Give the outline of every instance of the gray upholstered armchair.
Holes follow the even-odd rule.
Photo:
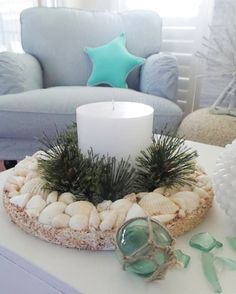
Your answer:
[[[75,120],[75,110],[78,105],[99,101],[104,101],[114,99],[118,101],[132,101],[141,102],[153,106],[155,110],[154,130],[158,132],[166,125],[173,128],[178,126],[182,118],[182,112],[176,104],[177,68],[175,57],[161,52],[161,19],[156,13],[148,11],[137,11],[120,13],[100,12],[93,12],[62,8],[33,8],[24,11],[21,15],[21,30],[22,44],[25,54],[19,54],[6,52],[0,53],[0,159],[19,159],[26,155],[35,152],[39,146],[37,139],[44,131],[51,137],[55,132],[55,126],[60,130]],[[86,83],[93,67],[83,48],[100,46],[110,41],[122,32],[126,34],[126,46],[132,54],[146,58],[144,65],[134,70],[128,77],[127,83],[130,89],[125,89],[106,87],[87,87]]]

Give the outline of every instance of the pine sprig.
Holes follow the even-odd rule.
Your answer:
[[[141,151],[141,155],[136,159],[137,169],[135,183],[135,187],[137,191],[152,191],[158,187],[165,186],[169,187],[174,186],[182,186],[186,184],[192,185],[195,182],[191,176],[195,169],[195,164],[194,160],[197,156],[196,151],[192,151],[184,146],[184,139],[176,136],[176,133],[170,133],[166,135],[162,134],[154,139],[153,140],[153,144],[144,151]]]
[[[41,176],[46,180],[46,188],[50,190],[55,190],[61,193],[69,191],[75,195],[76,200],[88,200],[95,204],[105,199],[109,199],[113,201],[120,198],[134,190],[133,186],[134,170],[128,160],[117,161],[114,157],[104,156],[100,157],[94,153],[91,149],[85,157],[78,148],[76,126],[75,124],[67,129],[64,133],[58,134],[54,142],[46,136],[40,141],[45,145],[46,160],[45,158],[39,160],[39,168],[41,172]]]

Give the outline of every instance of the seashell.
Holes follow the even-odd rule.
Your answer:
[[[162,194],[163,195],[166,189],[167,188],[163,186],[161,187],[156,188],[153,192],[156,193]]]
[[[74,202],[74,196],[73,194],[69,192],[64,192],[66,193],[63,193],[59,196],[58,201],[63,202],[67,204],[72,204],[70,203]]]
[[[42,197],[41,195],[36,195],[32,197],[28,202],[26,206],[26,209],[34,209],[38,211],[39,214],[46,205],[46,202]]]
[[[137,195],[135,193],[131,193],[129,194],[125,196],[124,195],[124,199],[130,200],[129,201],[134,203],[134,201],[135,203],[137,199]]]
[[[23,167],[16,165],[14,168],[14,172],[16,176],[19,176],[26,177],[29,172],[25,167]]]
[[[13,184],[17,186],[19,190],[23,185],[25,180],[25,177],[19,176],[13,176],[9,178],[8,178],[7,182],[11,184]]]
[[[52,219],[52,226],[58,228],[64,228],[69,227],[70,218],[71,217],[66,214],[62,213],[57,215]]]
[[[180,209],[178,213],[178,215],[180,218],[184,218],[186,215],[185,211],[182,209]]]
[[[138,200],[139,199],[142,199],[143,197],[149,193],[150,192],[139,192],[137,195]]]
[[[178,205],[185,211],[189,213],[191,212],[198,207],[200,203],[200,199],[198,195],[198,194],[195,193],[190,191],[180,191],[171,197],[171,200],[175,202]]]
[[[36,160],[41,159],[47,160],[48,158],[47,154],[46,153],[46,152],[40,150],[40,151],[35,152],[32,156],[32,157],[38,159]]]
[[[149,193],[140,200],[139,204],[144,210],[148,215],[163,214],[169,214],[176,213],[179,209],[179,207],[168,198],[158,193],[150,192],[152,193]]]
[[[101,218],[102,222],[106,216],[107,218],[107,215],[109,215],[110,210],[105,210],[99,213],[100,220]]]
[[[152,216],[153,219],[158,221],[162,223],[167,223],[174,219],[176,216],[176,214],[165,214],[161,215],[158,215]]]
[[[66,204],[62,202],[54,202],[45,207],[42,211],[39,216],[39,222],[43,224],[50,225],[52,221],[53,218],[57,215],[63,213],[66,207]]]
[[[30,156],[26,156],[25,159],[21,160],[17,165],[17,167],[23,168],[29,171],[36,171],[38,168],[38,160],[35,158]]]
[[[111,204],[110,209],[114,210],[118,210],[121,209],[127,211],[128,211],[130,207],[131,207],[133,203],[127,199],[123,199],[125,198],[117,200]]]
[[[146,214],[142,207],[136,203],[134,203],[131,207],[128,212],[125,220],[127,221],[128,220],[132,218],[139,217],[145,217],[146,215]]]
[[[9,182],[6,182],[4,187],[4,191],[9,192],[19,191],[19,187],[18,186],[14,184],[10,184]]]
[[[40,177],[39,176],[38,172],[34,171],[30,171],[26,176],[25,179],[25,183],[33,179],[34,178]]]
[[[127,214],[127,211],[126,210],[118,209],[120,210],[116,210],[117,214],[118,214],[117,217],[115,227],[117,228],[121,226],[124,222],[126,218]]]
[[[89,228],[93,228],[97,229],[98,228],[101,221],[101,219],[100,218],[97,210],[96,207],[93,207],[90,214],[89,221]]]
[[[103,201],[97,205],[97,211],[100,212],[104,210],[109,210],[112,203],[112,201],[110,200],[105,200]]]
[[[211,187],[211,180],[209,176],[205,175],[201,175],[196,178],[197,181],[196,186],[202,188],[203,188],[208,185],[209,187],[209,183]]]
[[[93,204],[87,201],[77,201],[72,203],[67,206],[65,212],[69,215],[71,216],[76,215],[85,215],[89,218],[90,213],[92,209],[94,206]]]
[[[176,193],[180,191],[192,191],[193,189],[193,187],[189,185],[183,185],[185,186],[181,186],[179,190],[179,191],[176,192]]]
[[[198,187],[195,187],[193,190],[194,193],[199,194],[197,195],[201,198],[207,198],[208,197],[208,193],[203,189]]]
[[[172,187],[170,188],[166,188],[163,195],[167,197],[169,197],[173,195],[178,192],[179,192],[179,189],[176,187]]]
[[[40,211],[37,209],[26,209],[25,212],[26,212],[28,216],[32,217],[36,217],[35,218],[39,216]]]
[[[197,162],[195,166],[197,170],[197,171],[204,174],[206,173],[205,169],[198,163]]]
[[[74,215],[70,218],[69,225],[72,229],[79,230],[86,230],[88,227],[88,216],[86,215],[82,215],[84,214],[80,215],[76,214]]]
[[[46,203],[49,204],[57,201],[58,196],[58,192],[56,191],[52,191],[54,192],[49,193],[47,197]]]
[[[117,211],[115,210],[110,210],[104,218],[101,223],[99,227],[100,227],[101,231],[105,231],[110,230],[115,227],[117,216]]]
[[[22,194],[27,193],[31,193],[33,195],[40,195],[44,198],[42,199],[46,199],[46,198],[49,193],[49,191],[45,189],[43,189],[43,185],[44,186],[46,182],[42,179],[38,177],[36,178],[34,178],[27,182],[23,185],[20,191]]]
[[[13,192],[9,192],[8,195],[9,198],[12,198],[13,196],[20,195],[19,191],[11,191]]]
[[[21,208],[24,208],[27,203],[31,197],[31,194],[29,193],[24,193],[26,194],[22,194],[15,196],[14,196],[10,199],[10,203],[15,204],[13,205],[17,206]]]

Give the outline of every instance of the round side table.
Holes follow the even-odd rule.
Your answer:
[[[232,142],[236,137],[236,117],[225,115],[213,114],[209,112],[209,108],[204,108],[193,112],[187,116],[185,118],[182,122],[178,130],[178,134],[185,137],[188,141],[189,140],[200,142],[213,145],[224,146]]]

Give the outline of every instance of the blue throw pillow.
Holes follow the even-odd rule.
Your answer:
[[[87,53],[93,64],[92,72],[87,83],[88,86],[93,86],[101,84],[107,84],[113,87],[123,88],[127,88],[126,79],[130,72],[138,66],[142,65],[144,63],[145,59],[141,57],[138,57],[128,52],[125,46],[125,34],[121,33],[118,37],[114,39],[110,42],[102,46],[94,48],[86,48],[85,51]]]

